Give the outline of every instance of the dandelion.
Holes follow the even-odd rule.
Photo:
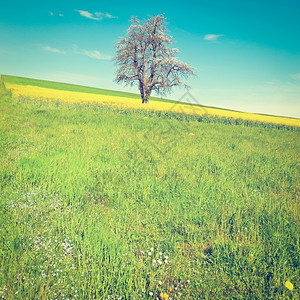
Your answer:
[[[292,284],[289,280],[285,282],[285,287],[288,289],[292,291],[294,288],[293,284]]]
[[[194,136],[196,134],[192,133],[189,133],[190,136]]]
[[[169,300],[169,297],[167,293],[165,292],[163,292],[160,294],[160,298],[163,300]]]

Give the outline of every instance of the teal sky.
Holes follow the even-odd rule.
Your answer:
[[[114,44],[120,36],[124,36],[129,25],[128,21],[133,14],[141,20],[163,12],[168,20],[168,28],[174,40],[173,46],[180,50],[179,58],[194,67],[198,77],[187,81],[191,86],[191,93],[200,104],[246,111],[296,117],[300,118],[300,0],[294,0],[259,0],[163,1],[56,1],[13,1],[2,1],[0,13],[0,74],[13,75],[85,85],[117,90],[138,92],[137,88],[126,88],[113,82],[116,69],[111,59],[114,55]],[[167,97],[176,100],[184,94],[184,90],[177,89]]]

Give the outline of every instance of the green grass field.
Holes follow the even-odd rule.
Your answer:
[[[106,107],[15,101],[1,83],[0,90],[0,219],[0,298],[11,299],[299,299],[299,172],[300,132],[274,129],[198,122],[190,120],[145,115],[139,112],[127,113]],[[293,291],[284,285],[288,280],[293,284]]]

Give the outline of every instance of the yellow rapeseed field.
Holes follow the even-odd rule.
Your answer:
[[[158,111],[166,111],[197,115],[204,115],[204,114],[212,116],[246,120],[277,124],[281,124],[291,126],[296,126],[300,127],[300,120],[291,118],[268,116],[250,113],[246,113],[219,109],[175,103],[162,102],[156,101],[150,101],[148,105],[142,105],[140,100],[132,98],[84,93],[80,92],[66,91],[40,87],[26,85],[6,84],[6,88],[11,90],[14,97],[24,96],[38,100],[59,101],[67,103],[88,103],[102,105],[110,105],[125,109],[140,109]]]

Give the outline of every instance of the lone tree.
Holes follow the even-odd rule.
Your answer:
[[[139,84],[138,85],[142,100],[142,103],[147,104],[150,96],[153,90],[159,94],[166,94],[170,92],[172,87],[177,86],[189,87],[181,79],[195,74],[191,66],[185,63],[179,61],[176,57],[178,49],[168,47],[172,42],[172,38],[167,33],[165,17],[161,14],[148,19],[142,24],[136,17],[132,17],[130,21],[132,23],[127,32],[127,37],[121,38],[115,45],[116,50],[115,63],[119,66],[115,80],[118,83],[124,82],[127,85]]]

